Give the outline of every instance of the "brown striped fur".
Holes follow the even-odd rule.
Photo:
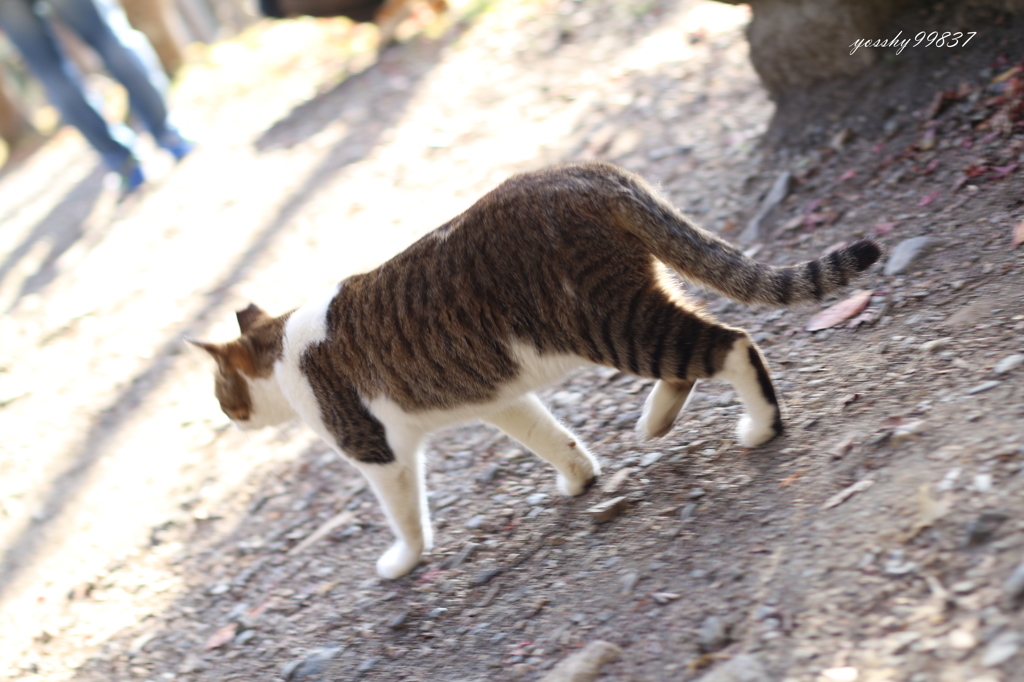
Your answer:
[[[689,302],[662,276],[659,258],[682,275],[742,302],[783,305],[818,299],[837,290],[878,257],[877,246],[863,241],[823,259],[781,269],[754,262],[728,243],[697,227],[658,195],[640,177],[607,163],[589,163],[561,166],[513,177],[475,203],[469,210],[429,234],[375,270],[347,279],[328,309],[329,354],[310,369],[344,372],[366,400],[385,395],[407,410],[444,409],[463,402],[486,402],[518,373],[517,363],[507,345],[512,339],[533,345],[539,354],[568,353],[644,377],[688,380],[711,377],[721,365],[722,356],[744,332],[720,324]]]

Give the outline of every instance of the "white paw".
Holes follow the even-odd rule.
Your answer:
[[[635,425],[635,431],[638,441],[646,441],[658,437],[650,426],[649,423],[649,415],[646,409]]]
[[[378,574],[385,579],[396,579],[408,574],[419,563],[421,552],[412,550],[403,542],[397,540],[378,560],[376,566]]]
[[[738,438],[743,446],[749,448],[755,448],[767,442],[779,434],[774,427],[772,422],[766,421],[762,423],[758,423],[749,415],[745,415],[740,418],[737,428]]]
[[[557,485],[560,492],[567,496],[578,496],[587,490],[601,473],[600,466],[595,458],[587,453],[586,458],[582,457],[573,464],[570,474],[560,473],[557,480]]]

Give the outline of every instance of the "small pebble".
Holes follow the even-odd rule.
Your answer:
[[[1004,522],[1009,519],[1008,515],[1000,512],[988,511],[982,513],[967,525],[967,546],[972,547],[977,546],[985,543],[992,539],[993,535]]]
[[[369,671],[375,667],[379,661],[379,657],[372,657],[365,660],[357,666],[357,671],[361,673],[365,673]]]
[[[602,484],[601,491],[607,493],[615,493],[630,475],[633,470],[631,467],[624,467],[616,472]]]
[[[456,568],[466,561],[476,550],[480,545],[474,542],[467,542],[457,554],[453,556],[449,564],[449,568]]]
[[[1021,562],[1010,575],[1004,583],[1003,588],[1003,594],[1007,601],[1011,607],[1017,607],[1024,598],[1024,562]]]
[[[235,638],[233,642],[236,645],[244,645],[250,641],[256,636],[257,632],[255,629],[247,629],[238,634]]]
[[[659,452],[652,452],[646,454],[642,456],[640,463],[640,467],[646,467],[650,466],[655,463],[663,457],[665,453]]]
[[[942,338],[931,340],[920,345],[920,350],[927,353],[941,350],[948,346],[951,338],[945,337]]]
[[[1007,373],[1019,367],[1024,364],[1024,354],[1013,354],[999,361],[993,368],[993,372],[998,375]]]
[[[727,627],[719,617],[713,615],[706,617],[700,627],[697,638],[697,643],[700,650],[705,653],[714,652],[726,646],[730,641]]]
[[[488,569],[481,572],[474,577],[472,581],[474,584],[481,585],[486,584],[496,576],[502,572],[502,568],[491,568],[493,569]]]
[[[496,464],[491,464],[486,470],[479,475],[478,479],[480,482],[487,483],[492,482],[497,476],[500,471],[500,465]]]
[[[329,660],[340,651],[340,647],[328,647],[313,650],[301,658],[288,663],[282,669],[282,677],[289,682],[297,682],[310,678],[314,678],[324,671]]]
[[[1006,662],[1018,654],[1021,644],[1021,637],[1019,633],[1015,631],[1009,630],[1001,633],[989,642],[984,651],[981,662],[984,667],[996,667]]]
[[[603,523],[612,520],[616,518],[626,511],[628,504],[626,496],[620,496],[602,502],[586,510],[586,512],[594,522]]]
[[[664,605],[669,603],[682,597],[680,594],[664,592],[657,592],[652,593],[651,597],[656,603]]]
[[[481,528],[484,524],[486,520],[485,516],[479,514],[474,516],[466,522],[466,527],[473,530]]]
[[[527,497],[526,500],[527,504],[531,506],[537,506],[542,504],[548,497],[548,493],[535,493]]]
[[[630,571],[624,574],[621,580],[622,588],[621,592],[625,595],[631,593],[634,588],[641,578],[638,573]]]
[[[730,659],[714,670],[699,678],[698,682],[773,682],[757,659],[747,654],[741,654]]]
[[[895,445],[918,437],[928,430],[928,423],[924,420],[918,420],[903,424],[895,428],[891,437],[891,443]]]
[[[999,386],[1001,382],[993,380],[991,381],[987,381],[977,385],[970,389],[965,393],[968,395],[972,395],[984,392],[990,390]]]
[[[891,252],[884,267],[884,274],[890,276],[900,274],[906,271],[911,264],[933,247],[940,244],[941,240],[932,237],[922,236],[904,240],[898,244]]]
[[[582,649],[572,654],[557,664],[552,670],[542,677],[540,682],[590,682],[598,677],[601,668],[604,664],[619,659],[622,654],[622,649],[613,643],[597,640],[589,643]]]

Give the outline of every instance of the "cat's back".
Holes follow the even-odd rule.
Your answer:
[[[409,408],[443,407],[459,402],[481,402],[490,399],[501,384],[515,377],[520,367],[514,347],[520,341],[543,351],[563,351],[573,346],[574,289],[608,269],[623,277],[642,269],[647,255],[618,243],[622,233],[607,228],[605,203],[626,171],[601,162],[557,166],[509,178],[461,214],[431,232],[377,269],[345,279],[324,312],[324,336],[329,340],[331,361],[353,378],[361,393],[371,398],[384,393]]]

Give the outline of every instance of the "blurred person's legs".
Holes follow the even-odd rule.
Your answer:
[[[123,10],[114,0],[46,0],[57,16],[72,29],[100,55],[109,73],[127,89],[131,109],[154,137],[159,145],[167,149],[178,159],[187,154],[191,146],[170,121],[166,103],[166,96],[169,84],[155,52],[145,35],[131,27]]]
[[[61,48],[51,28],[39,12],[39,7],[28,0],[0,0],[0,27],[19,50],[28,66],[43,84],[51,101],[58,109],[66,122],[78,128],[90,143],[101,155],[107,166],[128,178],[139,166],[133,151],[135,136],[127,126],[108,123],[100,113],[99,103],[85,93],[80,73]]]

